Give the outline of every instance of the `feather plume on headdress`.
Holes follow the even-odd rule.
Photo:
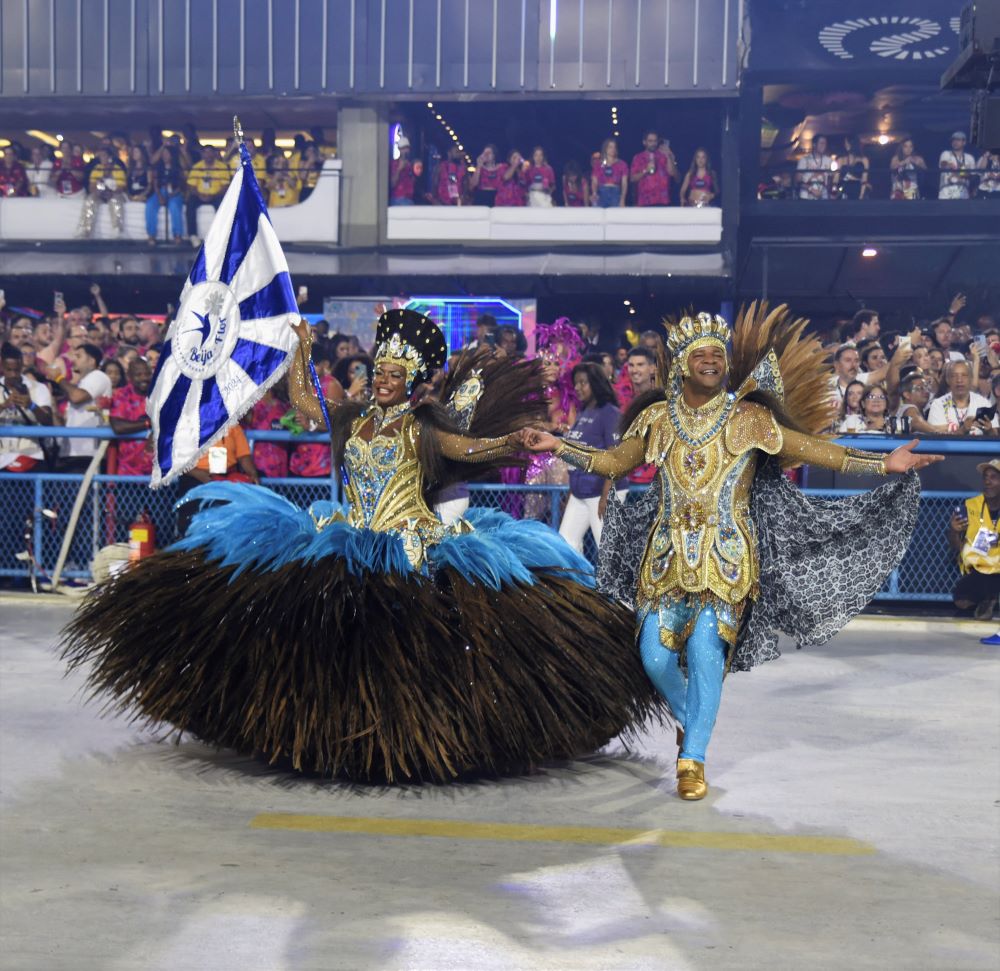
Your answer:
[[[770,310],[767,301],[755,301],[741,311],[733,326],[732,347],[729,368],[729,388],[739,394],[750,381],[757,386],[742,394],[747,400],[758,401],[771,409],[781,425],[813,435],[821,434],[831,423],[829,384],[831,372],[828,357],[819,340],[804,333],[809,320],[793,317],[784,303]],[[780,379],[781,390],[777,393],[764,382],[757,379],[772,354]]]

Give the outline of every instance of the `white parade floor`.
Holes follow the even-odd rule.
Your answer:
[[[1000,758],[1000,649],[980,646],[985,625],[863,620],[823,648],[799,652],[728,681],[707,770],[712,790],[704,803],[683,803],[672,794],[673,730],[656,728],[630,755],[616,749],[523,778],[450,787],[370,788],[295,778],[186,739],[179,747],[83,704],[79,676],[65,677],[53,647],[71,608],[62,602],[0,596],[0,968],[16,971],[211,971],[569,969],[993,969],[1000,967],[998,923]]]

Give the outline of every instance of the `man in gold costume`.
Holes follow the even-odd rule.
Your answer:
[[[658,473],[646,505],[654,507],[635,539],[643,546],[632,593],[618,596],[635,604],[642,664],[669,705],[679,728],[678,795],[687,800],[702,799],[708,790],[704,772],[705,755],[720,703],[724,673],[733,666],[749,609],[761,595],[760,530],[768,528],[765,514],[753,515],[753,493],[769,456],[787,466],[808,463],[846,473],[876,474],[905,473],[938,460],[940,456],[913,454],[914,441],[887,456],[844,448],[811,433],[828,425],[824,388],[829,379],[819,342],[801,339],[805,321],[790,322],[783,307],[768,315],[754,306],[737,325],[731,362],[726,349],[733,335],[722,317],[701,313],[667,328],[672,364],[665,388],[636,400],[626,415],[621,444],[608,451],[593,450],[532,429],[520,433],[521,444],[534,451],[552,450],[570,465],[616,480],[642,463],[655,463]],[[891,504],[902,523],[885,552],[886,574],[904,552],[919,498],[914,475],[905,496],[894,496]],[[803,626],[824,628],[824,640],[877,590],[885,575],[869,577],[864,602],[851,604],[833,623],[814,616]],[[738,670],[778,653],[740,661]],[[628,574],[628,567],[619,563],[612,572]],[[800,563],[791,570],[809,570]]]

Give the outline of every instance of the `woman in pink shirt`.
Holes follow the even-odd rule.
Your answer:
[[[288,476],[288,449],[283,443],[259,441],[253,444],[253,461],[260,475],[269,478],[282,478]],[[252,409],[248,427],[257,430],[283,430],[280,421],[289,409],[289,405],[281,399],[274,388],[265,393]]]
[[[618,147],[615,139],[609,138],[603,142],[600,158],[593,162],[591,177],[591,192],[593,204],[602,208],[625,207],[630,167],[618,157]]]
[[[503,174],[501,184],[497,191],[496,206],[525,206],[527,202],[527,172],[531,164],[515,149],[509,153],[507,165]]]
[[[533,151],[532,162],[526,172],[526,179],[528,187],[528,205],[534,207],[550,208],[554,205],[552,197],[556,182],[554,171],[547,161],[543,147],[536,146]]]
[[[571,160],[565,165],[562,180],[563,205],[569,207],[584,207],[590,205],[589,181],[584,178],[578,163]]]
[[[492,144],[487,144],[476,161],[476,170],[470,178],[469,187],[473,192],[472,205],[492,207],[496,204],[497,194],[508,166],[502,162],[498,163],[496,159],[496,147]]]
[[[457,206],[462,204],[462,197],[465,186],[465,167],[461,160],[461,152],[454,144],[449,150],[447,158],[439,162],[437,181],[436,204]]]

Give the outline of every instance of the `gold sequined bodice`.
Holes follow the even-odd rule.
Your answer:
[[[661,504],[639,572],[639,597],[641,605],[653,605],[669,592],[710,593],[728,603],[737,604],[756,594],[758,575],[755,536],[749,514],[749,496],[759,450],[774,454],[782,447],[782,435],[769,411],[736,404],[734,396],[720,395],[701,410],[666,402],[647,410],[645,426],[634,430],[647,441],[646,460],[655,462],[661,486]]]
[[[448,530],[428,507],[423,497],[424,479],[417,452],[419,426],[412,414],[406,414],[393,432],[375,432],[369,442],[360,434],[365,425],[371,423],[378,429],[378,414],[370,413],[355,420],[343,454],[346,476],[345,491],[349,506],[349,521],[352,526],[383,532],[390,531],[400,535],[409,560],[417,567],[423,563],[426,546],[440,541]]]
[[[781,427],[767,407],[724,392],[698,410],[687,406],[679,395],[649,406],[639,415],[616,448],[604,452],[565,442],[557,452],[569,463],[615,480],[641,463],[656,464],[662,495],[659,511],[650,533],[640,567],[637,609],[656,607],[665,596],[681,594],[709,595],[735,607],[756,595],[759,576],[755,533],[749,510],[750,490],[760,453],[780,455],[783,460],[811,463],[843,471],[884,471],[881,458],[843,448],[824,440]]]

